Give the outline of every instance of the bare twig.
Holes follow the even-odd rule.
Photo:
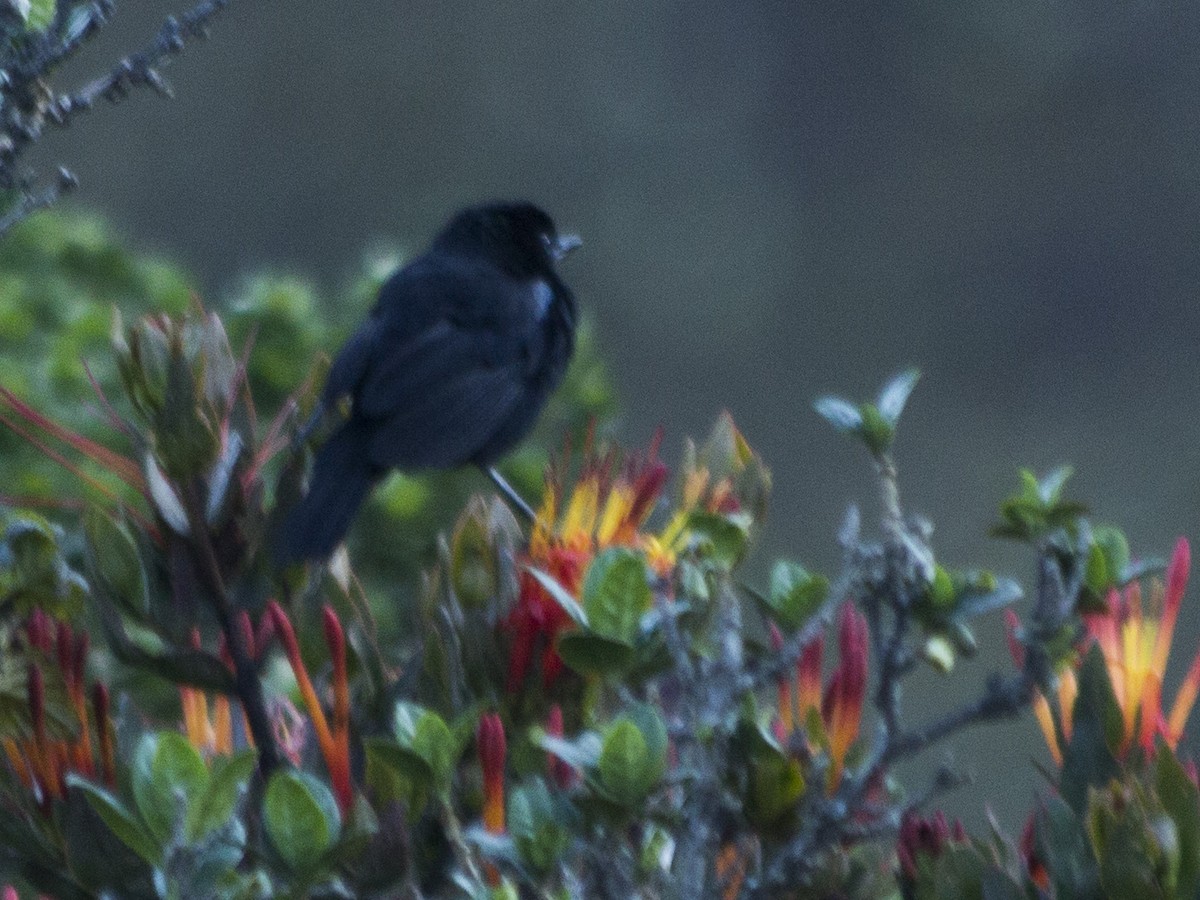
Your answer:
[[[136,88],[147,87],[168,98],[172,92],[161,71],[192,42],[207,36],[210,23],[232,0],[203,0],[178,17],[168,16],[150,45],[120,60],[110,71],[74,91],[57,93],[48,80],[56,68],[75,53],[110,20],[116,0],[58,0],[54,19],[44,31],[21,28],[14,33],[10,25],[2,36],[4,49],[0,52],[0,189],[17,191],[16,199],[0,219],[0,238],[33,212],[52,205],[77,184],[74,174],[60,166],[54,180],[48,185],[38,173],[21,170],[24,154],[42,138],[47,127],[64,128],[80,113],[91,110],[100,99],[119,103]]]
[[[197,569],[207,588],[219,623],[224,634],[233,664],[235,687],[259,755],[259,769],[265,779],[281,762],[267,710],[261,681],[242,630],[237,625],[232,604],[222,576],[203,511],[204,505],[199,484],[193,483],[185,487],[183,500],[188,519],[191,545],[197,556]]]

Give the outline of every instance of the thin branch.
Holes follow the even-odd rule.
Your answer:
[[[995,674],[989,679],[985,693],[978,700],[967,704],[922,728],[894,735],[888,743],[880,761],[883,766],[915,754],[965,728],[979,723],[1017,715],[1031,701],[1033,684],[1031,677],[1026,672],[1005,678]]]
[[[194,482],[184,486],[183,496],[190,532],[190,542],[196,553],[198,570],[207,587],[233,662],[236,693],[242,706],[259,755],[259,770],[265,780],[281,762],[267,710],[261,681],[242,630],[237,625],[229,595],[222,576],[203,511],[204,506],[199,485]]]
[[[107,74],[94,79],[73,92],[56,93],[48,80],[55,69],[74,54],[107,23],[115,7],[115,0],[100,0],[87,4],[66,0],[58,0],[54,20],[44,32],[28,30],[8,42],[0,62],[0,188],[17,191],[19,195],[0,219],[0,238],[37,210],[51,206],[77,185],[75,175],[62,166],[51,184],[35,172],[20,171],[23,155],[42,138],[47,127],[66,128],[78,114],[91,110],[100,99],[118,103],[139,87],[148,87],[169,98],[172,90],[160,71],[189,45],[207,36],[211,22],[232,0],[203,0],[180,16],[167,17],[153,40],[144,48],[121,59]]]

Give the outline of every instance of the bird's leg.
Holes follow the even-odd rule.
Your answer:
[[[523,516],[532,524],[536,519],[536,514],[533,509],[502,476],[494,466],[481,466],[484,472],[490,479],[504,498]]]

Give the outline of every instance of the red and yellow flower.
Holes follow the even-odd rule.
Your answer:
[[[802,650],[794,679],[782,679],[778,687],[779,713],[776,723],[776,736],[785,744],[794,732],[804,730],[817,716],[827,742],[830,764],[827,776],[826,790],[832,794],[840,784],[848,752],[859,736],[867,683],[868,637],[866,620],[852,602],[842,605],[838,623],[839,659],[828,683],[822,692],[822,663],[824,636],[820,634]],[[811,744],[813,736],[805,734]]]
[[[561,672],[563,664],[555,649],[556,637],[571,626],[569,617],[528,569],[535,569],[549,576],[577,598],[589,565],[598,553],[610,547],[627,547],[642,554],[650,571],[668,582],[678,557],[692,539],[687,523],[696,512],[729,514],[741,511],[740,477],[753,465],[753,487],[762,497],[751,497],[751,507],[761,506],[769,476],[727,414],[720,419],[707,444],[698,454],[693,447],[684,468],[677,504],[661,531],[648,531],[647,522],[662,498],[670,470],[658,458],[661,432],[645,452],[623,455],[615,450],[596,452],[588,441],[578,475],[568,488],[565,470],[569,453],[548,468],[544,493],[522,563],[517,604],[505,623],[512,637],[507,686],[513,693],[523,684],[540,645],[543,684],[551,685]]]
[[[655,538],[640,531],[660,498],[669,471],[657,457],[658,438],[645,454],[633,454],[622,465],[615,450],[603,454],[587,453],[578,476],[567,498],[563,462],[549,466],[542,504],[538,510],[520,575],[518,602],[505,623],[512,635],[507,684],[510,693],[518,690],[526,677],[538,644],[542,644],[541,669],[544,684],[549,685],[559,676],[563,664],[554,647],[555,638],[570,625],[569,617],[528,569],[537,569],[554,579],[570,594],[578,596],[588,566],[598,552],[612,546],[626,546],[642,550],[654,571],[666,576],[673,565],[671,529]]]
[[[1166,585],[1154,580],[1146,598],[1139,582],[1131,582],[1123,592],[1110,591],[1105,611],[1083,614],[1086,635],[1082,652],[1094,644],[1100,648],[1124,725],[1120,751],[1123,755],[1136,745],[1149,754],[1160,737],[1172,750],[1178,744],[1200,689],[1200,651],[1195,657],[1167,714],[1162,705],[1163,678],[1190,569],[1190,546],[1185,538],[1178,539],[1167,571]],[[1061,715],[1062,735],[1069,742],[1072,732],[1072,712],[1078,688],[1074,669],[1068,668],[1059,673],[1056,698]],[[1062,765],[1064,747],[1059,744],[1049,703],[1039,692],[1034,701],[1034,711],[1055,763]],[[1023,664],[1023,649],[1013,638],[1009,645],[1018,664]],[[1010,610],[1007,618],[1011,636],[1018,622]]]
[[[111,786],[116,780],[115,755],[108,689],[102,682],[93,683],[89,702],[86,680],[86,666],[89,642],[86,633],[77,633],[65,622],[53,622],[42,610],[34,610],[25,625],[28,644],[32,657],[27,668],[27,699],[31,727],[28,736],[4,738],[3,748],[9,762],[24,785],[31,790],[42,809],[48,813],[51,801],[66,796],[66,775],[76,773],[91,779],[99,778]],[[55,735],[48,720],[44,666],[54,669],[65,684],[69,710],[74,717],[75,735]],[[92,727],[97,741],[93,744]]]

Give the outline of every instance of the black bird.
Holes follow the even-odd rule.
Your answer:
[[[474,465],[486,468],[518,443],[533,426],[547,398],[561,380],[574,348],[576,310],[573,295],[557,274],[554,264],[581,242],[575,236],[560,236],[548,214],[529,203],[479,205],[456,214],[435,238],[428,250],[392,275],[382,287],[372,313],[347,342],[333,362],[322,397],[323,410],[348,396],[351,402],[349,417],[317,452],[308,493],[287,515],[274,541],[279,562],[326,558],[344,537],[360,505],[374,484],[393,467],[406,471]]]

